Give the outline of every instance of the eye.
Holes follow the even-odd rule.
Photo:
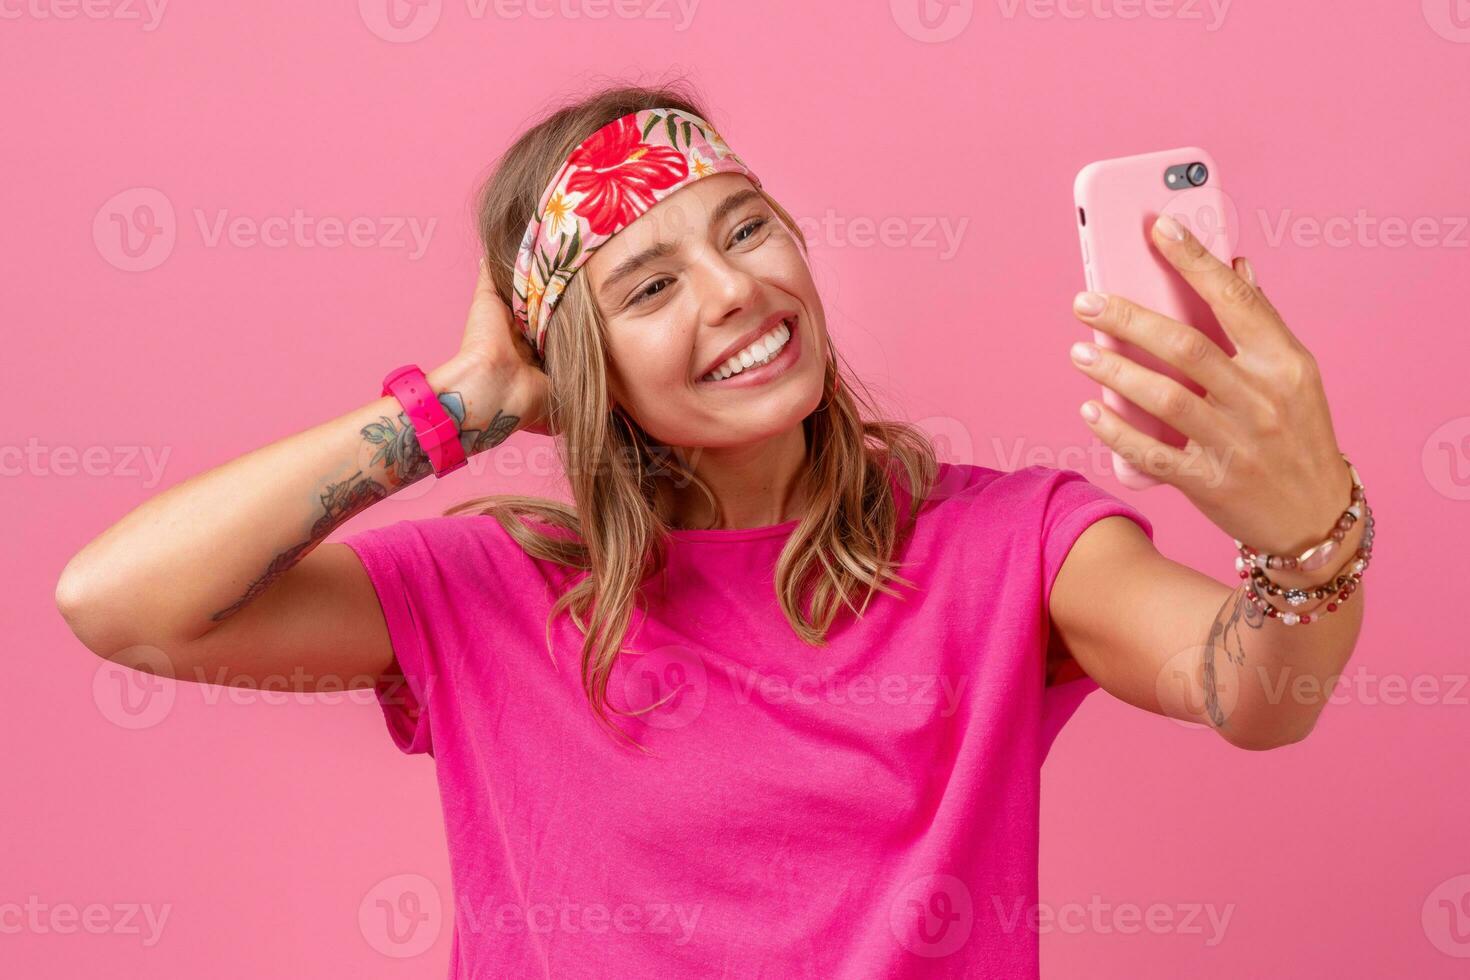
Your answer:
[[[767,223],[768,219],[761,217],[748,222],[736,231],[736,236],[739,236],[742,231],[750,230],[752,237],[755,232],[759,230]],[[749,237],[742,239],[737,237],[736,242],[738,244],[744,241],[748,241]]]
[[[630,305],[637,305],[649,299],[653,298],[658,293],[653,291],[654,287],[665,285],[673,280],[666,278],[657,280],[641,291],[634,297]]]
[[[763,217],[757,217],[746,223],[736,230],[733,244],[742,244],[749,241],[767,224],[770,219]],[[631,299],[629,306],[636,306],[652,298],[662,291],[661,287],[668,285],[673,280],[666,277],[651,283]],[[744,237],[740,237],[742,233],[748,233]]]

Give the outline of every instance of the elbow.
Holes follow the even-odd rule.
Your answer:
[[[111,659],[104,651],[110,649],[105,638],[107,631],[102,625],[94,590],[84,569],[80,568],[74,558],[66,566],[59,577],[54,590],[54,599],[57,610],[71,631],[84,646],[103,659]]]
[[[159,676],[179,677],[176,653],[187,645],[182,641],[165,640],[138,640],[139,618],[118,612],[116,603],[106,598],[96,579],[73,559],[62,572],[55,587],[54,600],[58,611],[80,643],[98,658],[119,666]]]
[[[1220,735],[1232,746],[1243,750],[1257,752],[1282,748],[1303,741],[1314,729],[1318,715],[1314,713],[1304,724],[1288,725],[1277,724],[1236,729],[1218,729]]]
[[[85,588],[81,574],[75,567],[75,558],[64,567],[57,581],[54,591],[54,600],[57,610],[70,628],[75,632],[77,623],[81,620],[86,602]]]

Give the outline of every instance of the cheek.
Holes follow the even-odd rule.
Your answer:
[[[685,372],[681,365],[678,369],[669,361],[649,358],[636,358],[623,368],[622,375],[632,400],[644,407],[656,411],[661,404],[667,404],[671,398],[677,398],[684,386]]]
[[[681,347],[672,329],[649,325],[643,337],[621,337],[609,347],[619,377],[633,402],[647,406],[656,406],[660,400],[687,387],[690,364],[688,349]]]

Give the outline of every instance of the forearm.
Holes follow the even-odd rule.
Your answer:
[[[1218,732],[1232,744],[1245,748],[1270,748],[1300,740],[1310,732],[1351,656],[1361,628],[1366,598],[1361,584],[1348,600],[1331,599],[1339,608],[1329,614],[1324,606],[1313,615],[1311,624],[1288,625],[1262,614],[1246,597],[1247,584],[1243,581],[1230,595],[1210,624],[1203,654],[1203,678],[1207,715]],[[1324,581],[1325,572],[1270,571],[1271,578],[1284,588],[1314,586]],[[1359,520],[1345,536],[1333,572],[1353,556],[1362,544],[1366,521]],[[1269,600],[1279,608],[1289,608],[1277,597]]]
[[[385,396],[336,418],[246,454],[196,476],[142,503],[78,552],[67,565],[57,586],[57,602],[72,629],[93,650],[106,655],[132,645],[196,639],[241,609],[349,518],[433,471],[396,399]],[[507,379],[502,385],[452,360],[426,376],[443,405],[456,397],[466,406],[460,441],[467,454],[485,451],[511,435],[521,416],[520,394]]]

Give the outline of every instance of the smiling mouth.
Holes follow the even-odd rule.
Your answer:
[[[713,371],[703,376],[699,380],[706,383],[715,383],[739,375],[768,363],[778,357],[790,342],[798,317],[792,316],[780,322],[775,328],[729,359]]]

